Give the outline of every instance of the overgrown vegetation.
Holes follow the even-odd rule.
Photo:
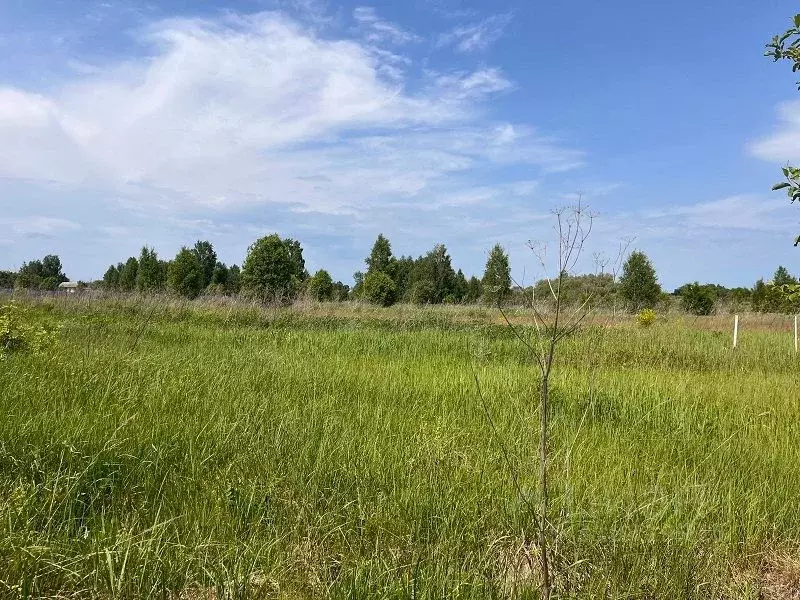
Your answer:
[[[29,352],[35,354],[39,354],[55,345],[58,332],[56,328],[46,326],[32,320],[28,309],[14,303],[0,305],[0,359],[4,359],[15,353]]]
[[[0,596],[126,598],[535,598],[539,583],[536,552],[522,532],[531,526],[530,512],[516,491],[503,451],[517,474],[517,484],[537,502],[537,416],[529,407],[538,380],[530,373],[529,355],[489,307],[388,308],[333,304],[271,310],[152,300],[89,303],[63,298],[26,307],[31,324],[50,320],[63,326],[59,345],[43,353],[14,353],[0,369]],[[798,446],[790,442],[800,421],[796,390],[797,361],[787,333],[744,330],[736,353],[731,352],[727,319],[723,331],[691,329],[693,321],[664,320],[655,336],[626,317],[627,325],[565,337],[551,383],[551,468],[559,475],[551,486],[552,557],[558,573],[553,593],[558,598],[757,598],[759,591],[791,582],[789,565],[800,536]],[[472,381],[476,370],[496,429],[488,427]],[[530,314],[513,308],[508,318],[523,327]]]

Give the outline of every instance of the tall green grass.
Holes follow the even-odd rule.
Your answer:
[[[537,382],[529,357],[507,328],[474,313],[402,309],[392,318],[371,309],[307,312],[179,305],[69,301],[31,305],[35,320],[62,325],[60,345],[41,356],[17,354],[0,363],[0,590],[3,597],[151,598],[536,598],[538,593],[533,544],[537,457]],[[566,598],[758,598],[776,576],[775,555],[790,561],[800,537],[800,401],[797,358],[785,333],[743,332],[738,350],[731,351],[729,335],[677,321],[647,328],[593,326],[564,341],[554,381],[551,538],[555,540],[556,596]],[[476,394],[475,374],[486,404]]]

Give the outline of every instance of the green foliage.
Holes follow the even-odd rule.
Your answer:
[[[394,281],[385,273],[378,271],[368,273],[364,279],[361,295],[363,298],[374,304],[386,307],[395,303],[396,299],[396,287]]]
[[[659,300],[661,289],[658,283],[655,270],[647,256],[639,251],[633,251],[625,262],[619,284],[619,291],[621,296],[627,303],[630,310],[637,311],[643,308],[653,308]]]
[[[330,301],[333,297],[334,288],[332,279],[329,273],[323,269],[319,269],[310,279],[307,285],[306,292],[309,297],[317,301]]]
[[[138,269],[138,260],[134,257],[128,258],[120,272],[119,283],[119,289],[123,291],[131,291],[135,289],[136,285]]]
[[[47,328],[42,325],[32,322],[29,311],[25,308],[13,303],[0,306],[0,359],[4,359],[13,353],[20,352],[29,352],[33,354],[39,354],[53,346],[57,340],[58,329]]]
[[[227,292],[234,295],[240,293],[240,275],[241,275],[239,266],[235,264],[228,268],[228,277],[226,286]]]
[[[446,297],[454,295],[456,275],[451,264],[451,259],[444,244],[436,244],[432,250],[416,261],[409,277],[409,295],[412,302],[420,304],[433,303],[442,303]]]
[[[468,303],[473,303],[478,301],[483,294],[483,288],[481,280],[475,276],[471,276],[467,283],[466,291],[463,300]]]
[[[509,260],[508,255],[500,245],[496,244],[489,253],[482,281],[484,300],[490,304],[502,304],[509,294],[511,287],[511,278]]]
[[[710,315],[714,309],[716,298],[716,294],[713,286],[707,285],[701,285],[697,282],[686,284],[678,289],[683,309],[688,312],[695,315]]]
[[[392,277],[396,285],[398,299],[407,298],[409,292],[411,275],[416,261],[410,256],[402,256],[395,260],[392,266],[393,272]]]
[[[120,274],[120,269],[114,265],[110,265],[106,271],[103,277],[103,285],[105,289],[109,290],[113,290],[119,287]]]
[[[223,263],[217,262],[215,266],[211,277],[210,284],[220,286],[223,290],[227,290],[228,281],[230,272],[227,266]]]
[[[640,311],[637,315],[637,322],[640,327],[646,328],[651,326],[655,323],[657,316],[656,312],[650,308],[645,308]]]
[[[59,284],[68,280],[67,276],[63,273],[60,258],[56,255],[47,255],[41,260],[36,260],[24,263],[15,279],[15,287],[23,289],[31,289],[56,290]]]
[[[798,282],[785,267],[779,266],[770,282],[766,283],[762,280],[757,281],[754,287],[752,297],[752,307],[754,311],[769,313],[777,313],[792,314],[800,312],[800,294],[796,293]]]
[[[15,287],[15,282],[18,274],[10,271],[4,271],[0,270],[0,289],[11,289]]]
[[[460,268],[456,273],[454,281],[453,291],[450,297],[454,300],[452,301],[459,303],[464,302],[468,292],[469,284],[462,270]]]
[[[210,241],[197,241],[194,246],[193,251],[203,269],[203,288],[212,283],[215,270],[218,264],[216,253]]]
[[[193,299],[200,295],[204,288],[204,273],[203,266],[200,262],[196,253],[183,246],[174,259],[170,264],[168,274],[168,285],[170,290],[174,293],[187,298]]]
[[[578,306],[584,304],[591,307],[609,307],[613,304],[616,288],[612,274],[598,274],[574,275],[564,274],[561,280],[561,287],[560,292],[562,306]],[[526,305],[533,297],[538,302],[545,302],[549,303],[553,301],[553,293],[550,288],[551,284],[555,287],[556,283],[544,279],[539,281],[535,284],[532,295],[529,290],[521,290],[515,294],[516,303]]]
[[[136,288],[139,292],[146,293],[150,293],[164,288],[166,272],[164,273],[156,252],[153,248],[144,246],[141,250],[136,273]]]
[[[332,291],[332,299],[335,301],[340,302],[348,300],[351,291],[349,286],[340,281],[333,282]]]
[[[379,234],[374,244],[369,256],[365,260],[367,267],[367,273],[378,271],[385,273],[392,278],[393,272],[394,258],[392,254],[390,241],[381,234]]]
[[[306,278],[305,265],[299,243],[291,239],[281,239],[276,233],[260,239],[250,246],[247,257],[244,263],[241,276],[242,286],[248,293],[263,301],[291,301],[296,295],[301,283]]]
[[[782,34],[774,36],[771,42],[767,44],[766,56],[772,57],[774,61],[787,60],[791,62],[793,72],[800,70],[800,14],[795,14],[792,26]],[[772,190],[785,190],[790,202],[800,202],[800,168],[787,166],[782,169],[784,180],[774,185]],[[800,242],[800,235],[795,240],[794,245],[798,246]],[[800,81],[797,88],[800,89]]]

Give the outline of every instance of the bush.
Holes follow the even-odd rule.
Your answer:
[[[32,353],[37,354],[52,346],[56,340],[57,331],[48,329],[40,325],[28,322],[27,310],[13,303],[0,307],[0,358],[7,358],[11,353],[28,351]]]
[[[714,292],[707,286],[702,286],[696,282],[694,283],[685,285],[681,293],[683,308],[688,312],[695,315],[710,315],[713,311],[716,298]]]
[[[372,303],[381,305],[385,307],[394,304],[396,300],[396,286],[393,280],[383,272],[376,271],[367,274],[364,280],[361,293],[362,297]]]
[[[642,327],[646,328],[651,326],[655,321],[657,316],[655,310],[647,308],[640,311],[637,315],[637,323]]]
[[[321,269],[315,273],[308,282],[306,290],[306,294],[313,299],[320,302],[329,301],[333,298],[334,286],[331,276],[327,271]]]

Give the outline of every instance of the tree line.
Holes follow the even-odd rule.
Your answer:
[[[546,302],[553,296],[547,280],[543,279],[530,286],[517,285],[512,281],[508,253],[497,243],[488,254],[482,277],[467,277],[461,269],[455,270],[445,244],[437,244],[428,252],[418,257],[394,255],[390,241],[380,233],[364,261],[366,269],[355,273],[353,287],[333,279],[328,271],[321,269],[312,274],[307,271],[301,244],[296,240],[273,234],[261,238],[251,245],[241,267],[220,262],[211,242],[202,240],[189,247],[183,246],[171,260],[162,260],[153,248],[144,246],[139,255],[109,266],[102,278],[90,285],[110,291],[148,293],[169,293],[191,299],[201,296],[241,296],[266,302],[290,302],[302,297],[318,301],[361,300],[384,306],[400,302],[420,304],[471,303],[524,305],[533,302]],[[729,288],[716,284],[687,283],[668,294],[662,290],[653,264],[643,252],[633,251],[625,261],[620,275],[600,271],[592,274],[564,274],[561,288],[562,304],[588,303],[594,307],[637,311],[645,308],[668,309],[677,302],[687,312],[700,315],[711,314],[719,304],[762,312],[800,313],[800,301],[782,293],[783,286],[799,283],[782,265],[769,282],[759,279],[752,288]],[[67,279],[58,256],[48,255],[41,259],[24,263],[18,272],[0,271],[0,289],[12,288],[54,290]]]

